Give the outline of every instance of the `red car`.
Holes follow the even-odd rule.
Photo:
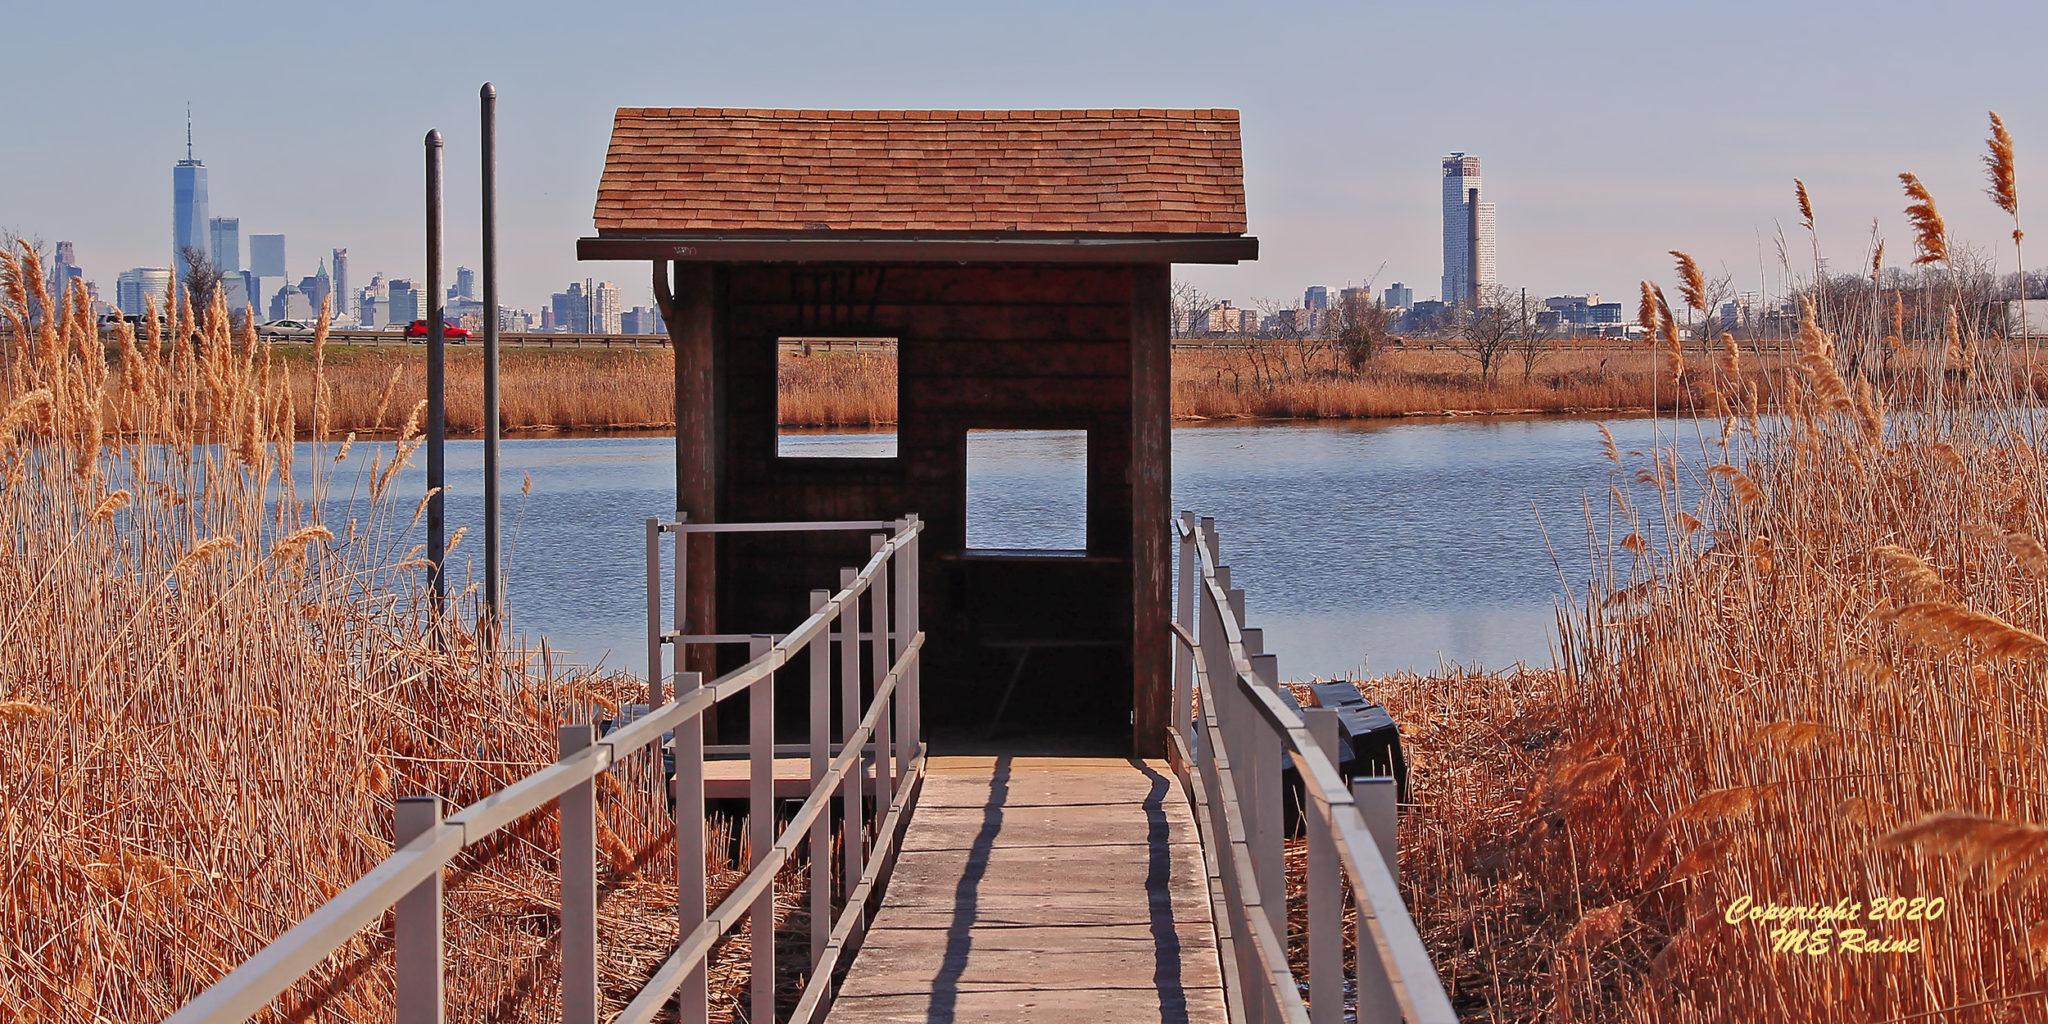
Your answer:
[[[443,340],[459,342],[467,341],[471,334],[463,328],[443,323]],[[409,339],[425,339],[428,334],[428,326],[425,320],[414,320],[405,329],[404,336]]]

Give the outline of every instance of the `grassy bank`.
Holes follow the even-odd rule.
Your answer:
[[[1719,358],[1694,358],[1673,378],[1662,354],[1635,347],[1551,352],[1524,376],[1519,362],[1502,370],[1491,384],[1482,381],[1475,363],[1454,351],[1421,349],[1383,353],[1357,372],[1325,365],[1278,374],[1255,364],[1259,353],[1242,349],[1179,349],[1173,359],[1173,412],[1177,419],[1350,419],[1432,415],[1641,413],[1653,410],[1714,411]],[[507,350],[501,361],[501,430],[515,432],[663,429],[673,426],[673,361],[667,350]],[[807,427],[887,427],[897,420],[895,361],[874,353],[783,353],[779,365],[782,425]],[[400,428],[405,411],[426,394],[423,349],[328,347],[325,370],[331,386],[330,429],[379,437]],[[447,423],[453,436],[478,436],[482,428],[482,357],[475,347],[451,347],[448,357]],[[310,346],[277,347],[278,358],[293,368],[300,435],[313,431]],[[1771,400],[1793,355],[1745,356],[1760,399]],[[1901,395],[1926,392],[1914,369],[1900,365],[1879,375]],[[2048,395],[2048,363],[2036,380],[2037,391]]]

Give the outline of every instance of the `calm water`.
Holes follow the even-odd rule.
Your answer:
[[[1603,517],[1611,477],[1593,421],[1546,420],[1183,427],[1173,431],[1175,506],[1218,518],[1224,559],[1248,594],[1248,624],[1262,626],[1286,676],[1438,667],[1440,661],[1499,668],[1521,661],[1548,665],[1554,643],[1554,606],[1568,586],[1581,593],[1589,570],[1586,501]],[[668,515],[673,503],[673,440],[663,437],[507,440],[502,447],[510,603],[516,626],[584,662],[631,670],[644,669],[644,518]],[[1079,435],[977,432],[970,439],[970,542],[976,546],[1079,547],[1080,494],[1085,458]],[[466,560],[481,554],[481,442],[449,442],[449,530],[469,526],[450,573],[460,586]],[[854,454],[894,439],[873,434],[785,437],[785,448],[809,454]],[[1649,420],[1609,422],[1624,449],[1650,445]],[[423,469],[401,484],[410,495],[423,489]]]

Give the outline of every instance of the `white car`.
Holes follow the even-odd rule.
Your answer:
[[[273,339],[312,339],[315,334],[315,326],[297,320],[283,319],[261,325],[256,329],[259,337]]]

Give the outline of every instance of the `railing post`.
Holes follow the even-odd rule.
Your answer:
[[[1342,895],[1337,851],[1331,821],[1324,815],[1330,810],[1309,792],[1312,781],[1304,775],[1301,808],[1307,834],[1306,896],[1311,1024],[1341,1024],[1344,1018]],[[1321,757],[1334,766],[1338,763],[1338,714],[1333,708],[1304,708],[1303,719]]]
[[[749,872],[761,869],[769,857],[775,841],[775,676],[772,672],[749,686]],[[775,1020],[775,884],[772,877],[750,909],[751,976],[750,1020],[770,1024]],[[772,635],[754,635],[750,640],[749,661],[759,659],[770,653],[774,643]]]
[[[1380,959],[1376,945],[1370,939],[1364,919],[1371,911],[1354,891],[1357,923],[1356,1020],[1361,1024],[1400,1024],[1401,1014],[1389,976],[1390,966]],[[1398,882],[1395,830],[1396,816],[1396,782],[1392,777],[1355,779],[1352,786],[1354,800],[1391,876]]]
[[[875,699],[880,701],[880,689],[893,664],[890,625],[889,574],[886,562],[873,576],[870,592],[872,675]],[[876,815],[885,815],[892,802],[893,782],[891,715],[893,707],[879,714],[873,738],[876,786]],[[888,543],[888,534],[871,534],[871,554],[880,553]]]
[[[680,936],[689,936],[706,918],[706,828],[704,798],[704,727],[701,717],[679,724],[674,733],[677,899]],[[702,960],[687,974],[678,991],[679,1020],[684,1024],[704,1024],[708,1011],[707,970]],[[680,671],[674,675],[678,700],[701,687],[701,673]]]
[[[596,1024],[598,1012],[596,905],[596,840],[594,780],[588,778],[558,797],[561,848],[559,859],[562,978],[561,1007],[563,1024]],[[564,760],[594,743],[594,726],[585,723],[561,726],[558,732],[560,754]]]
[[[820,814],[814,819],[809,832],[810,865],[808,902],[811,927],[809,964],[812,972],[805,987],[829,983],[829,979],[816,978],[815,969],[822,959],[831,929],[831,881],[830,814]],[[826,774],[831,759],[830,708],[830,637],[828,632],[811,640],[807,647],[809,667],[809,718],[810,776],[814,793]],[[813,589],[810,594],[810,610],[814,615],[830,603],[830,591]]]
[[[864,762],[856,753],[852,768],[844,777],[842,799],[842,892],[848,901],[843,911],[848,914],[863,914],[864,908],[852,906],[851,895],[858,884],[864,868],[864,801],[866,772]],[[841,739],[844,750],[851,745],[861,719],[859,639],[859,595],[849,595],[839,615],[841,703]],[[857,574],[857,569],[848,567],[841,570],[841,591],[851,586]]]
[[[663,705],[663,661],[660,529],[660,520],[650,517],[645,520],[647,659],[647,703],[651,711]]]
[[[894,559],[896,574],[895,580],[897,649],[899,657],[915,638],[919,621],[920,580],[917,560],[918,534],[911,532],[918,518],[913,514],[900,521],[899,528],[906,536]],[[919,664],[914,660],[904,666],[895,707],[897,742],[898,778],[907,778],[921,739],[921,727],[918,684]]]
[[[1254,786],[1249,802],[1258,808],[1258,831],[1253,840],[1253,859],[1261,892],[1277,894],[1265,904],[1276,935],[1286,936],[1286,912],[1282,788],[1280,774],[1284,745],[1281,736],[1263,717],[1252,717],[1250,731],[1255,738],[1250,753],[1255,767]],[[1261,685],[1277,690],[1277,655],[1261,653],[1250,658],[1252,670]]]
[[[395,1018],[397,1024],[442,1024],[444,1002],[443,885],[439,870],[395,902],[394,936],[396,977]],[[442,818],[440,797],[427,796],[398,799],[394,809],[394,848],[399,848],[440,826]]]
[[[1176,655],[1174,667],[1171,727],[1183,735],[1191,755],[1199,755],[1199,731],[1191,727],[1193,678],[1195,652],[1184,643],[1175,642]],[[1188,533],[1180,538],[1178,595],[1176,623],[1191,634],[1195,627],[1194,604],[1199,564],[1193,532],[1196,526],[1192,512],[1183,512],[1180,521]]]

